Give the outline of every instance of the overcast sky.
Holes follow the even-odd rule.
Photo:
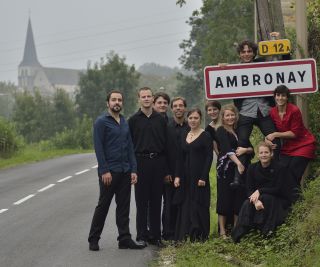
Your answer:
[[[121,56],[125,56],[127,64],[133,64],[137,67],[147,62],[153,62],[171,67],[179,66],[178,59],[182,52],[178,45],[183,39],[187,38],[191,28],[185,23],[194,10],[201,6],[203,0],[189,0],[187,5],[181,8],[175,4],[176,0],[53,0],[0,0],[0,81],[9,81],[17,83],[17,68],[22,59],[27,27],[28,18],[30,14],[38,58],[42,65],[48,67],[58,67],[80,69],[86,69],[88,61],[96,62],[112,49]]]

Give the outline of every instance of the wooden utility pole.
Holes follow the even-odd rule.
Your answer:
[[[269,34],[272,32],[280,32],[280,38],[285,38],[285,32],[282,12],[281,5],[281,0],[256,0],[257,15],[259,34],[259,41],[271,39]]]

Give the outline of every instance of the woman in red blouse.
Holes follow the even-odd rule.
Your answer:
[[[291,172],[294,184],[298,187],[300,186],[301,179],[308,164],[311,159],[315,158],[316,142],[315,138],[308,129],[304,126],[301,113],[298,107],[288,102],[290,95],[289,89],[284,85],[279,85],[274,91],[274,96],[276,104],[277,105],[270,110],[270,115],[278,131],[266,136],[265,141],[271,141],[275,138],[281,138],[282,142],[282,145],[280,153],[280,162]]]

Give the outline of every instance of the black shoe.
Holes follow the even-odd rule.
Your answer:
[[[99,246],[97,242],[92,242],[90,243],[89,244],[89,250],[92,251],[99,251]]]
[[[160,240],[162,239],[150,239],[148,242],[149,244],[154,245],[160,248],[164,248],[167,246]]]
[[[119,249],[142,249],[146,247],[146,241],[143,245],[143,243],[137,243],[135,242],[131,239],[124,239],[126,240],[121,240],[118,245]]]

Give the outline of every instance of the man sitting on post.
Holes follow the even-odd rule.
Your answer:
[[[270,97],[260,97],[246,98],[234,99],[234,105],[238,108],[240,116],[237,127],[237,133],[239,140],[239,147],[249,147],[250,143],[249,139],[253,129],[253,126],[256,125],[260,129],[264,136],[265,136],[276,131],[275,125],[269,115],[270,108],[274,105],[274,101],[271,95]],[[245,40],[238,45],[237,50],[241,63],[250,63],[255,62],[260,60],[255,59],[257,52],[257,46],[255,43],[248,40]],[[239,186],[241,182],[241,175],[236,168],[236,172],[233,183],[229,184],[233,187]],[[244,166],[248,166],[251,157],[246,154],[238,155],[239,160],[241,161]],[[280,143],[280,139],[276,139],[273,141],[275,150],[274,151],[274,155],[277,159],[279,153]]]

